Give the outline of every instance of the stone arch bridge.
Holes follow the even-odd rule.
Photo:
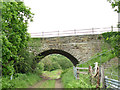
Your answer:
[[[97,35],[87,35],[71,36],[56,37],[42,38],[34,38],[33,37],[32,42],[29,43],[29,51],[34,52],[35,55],[42,56],[41,58],[43,58],[48,55],[53,54],[59,54],[63,55],[69,59],[75,66],[79,63],[83,62],[87,60],[96,53],[99,52],[100,52],[101,48],[100,50],[101,43],[101,39],[98,39],[99,35],[95,34]],[[38,61],[40,60],[36,59],[37,62],[40,62]]]

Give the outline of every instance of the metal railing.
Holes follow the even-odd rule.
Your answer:
[[[120,89],[120,81],[113,79],[111,79],[106,76],[105,77],[105,84],[107,88],[116,88]]]
[[[105,32],[118,31],[118,28],[116,27],[106,27],[104,28],[96,28],[84,29],[80,29],[76,30],[78,29],[73,30],[69,30],[59,31],[60,30],[56,31],[44,32],[29,33],[31,34],[31,37],[53,37],[66,36],[79,35],[83,35],[96,34],[100,34]]]

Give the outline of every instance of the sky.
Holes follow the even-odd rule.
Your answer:
[[[31,33],[41,32],[54,31],[61,31],[78,29],[82,29],[97,28],[111,27],[112,26],[116,27],[118,20],[118,15],[112,8],[109,2],[106,1],[108,0],[24,0],[25,5],[31,8],[31,12],[32,12],[35,14],[33,19],[34,21],[29,23],[28,32]]]

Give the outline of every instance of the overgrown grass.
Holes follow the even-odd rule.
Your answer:
[[[79,75],[80,79],[81,80],[76,80],[73,73],[73,68],[72,68],[70,69],[69,69],[64,72],[63,71],[62,78],[62,82],[64,86],[64,88],[67,88],[65,89],[70,88],[95,88],[95,86],[92,86],[90,83],[90,76],[89,75],[85,75],[81,74]]]
[[[20,74],[16,74],[11,81],[9,76],[4,77],[3,75],[2,80],[2,88],[28,88],[28,87],[33,85],[37,82],[41,80],[42,80],[39,75],[30,73],[28,74],[22,74],[18,73]]]
[[[117,65],[112,65],[112,66],[104,71],[105,76],[109,76],[107,77],[110,78],[117,80],[120,78],[118,74],[118,73],[120,70],[119,70]]]
[[[48,71],[43,71],[43,72],[42,76],[43,75],[46,77],[50,77],[50,79],[56,79],[60,78],[60,74],[62,73],[62,70],[58,69],[59,70],[50,71],[52,72]]]
[[[39,89],[40,88],[55,88],[55,80],[48,80],[44,82],[40,85]]]
[[[89,66],[93,66],[94,67],[94,64],[95,62],[98,62],[99,67],[102,64],[108,61],[111,59],[115,57],[115,54],[112,51],[106,52],[106,50],[103,51],[99,53],[98,53],[92,57],[93,59],[92,59],[85,63],[82,64],[81,65],[78,65],[79,67],[89,67]],[[102,54],[101,56],[98,55]],[[96,58],[93,58],[93,57],[96,57]],[[103,53],[103,54],[102,53]],[[97,56],[97,57],[96,56]]]

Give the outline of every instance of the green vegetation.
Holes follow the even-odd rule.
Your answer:
[[[120,32],[106,32],[108,33],[103,33],[102,35],[104,39],[104,41],[108,43],[111,47],[112,48],[114,48],[114,52],[119,59],[120,57],[120,42],[119,44],[120,40]]]
[[[62,70],[69,68],[73,66],[72,62],[67,58],[64,56],[57,54],[52,54],[54,55],[50,55],[46,57],[38,63],[43,63],[44,65],[44,71],[52,71],[58,69],[64,69]]]
[[[107,52],[105,49],[104,51],[103,51],[99,53],[98,53],[92,57],[93,59],[92,59],[87,62],[77,66],[82,67],[89,67],[89,65],[90,65],[94,67],[94,63],[97,62],[98,62],[98,65],[102,64],[106,62],[115,57],[115,55],[112,51],[112,50]],[[99,55],[102,54],[101,56]],[[98,57],[96,57],[96,56],[97,56]],[[94,57],[95,57],[95,58],[94,58]]]
[[[110,2],[108,3],[111,3],[111,5],[115,12],[116,11],[118,13],[120,13],[120,1],[118,0],[106,0]]]
[[[19,73],[14,75],[12,80],[11,81],[9,76],[3,76],[2,79],[2,88],[29,88],[29,86],[31,86],[35,84],[37,82],[41,80],[42,80],[39,75],[30,73],[28,74],[21,74]]]
[[[44,82],[40,85],[39,89],[40,88],[55,88],[55,80],[48,80]]]
[[[64,88],[95,88],[95,86],[92,86],[90,83],[90,76],[89,75],[85,75],[81,74],[79,75],[80,79],[81,80],[76,80],[73,73],[73,68],[72,68],[70,69],[69,69],[63,72],[62,75],[62,82],[64,86]]]
[[[22,69],[28,70],[28,68],[26,69],[26,67],[24,64],[21,68],[21,63],[25,62],[26,65],[28,65],[25,58],[21,55],[21,51],[24,50],[26,50],[28,41],[29,41],[30,37],[30,36],[27,32],[27,27],[29,20],[32,21],[33,15],[33,13],[31,13],[30,8],[26,7],[23,2],[17,2],[14,0],[14,2],[2,2],[2,23],[1,21],[2,25],[2,74],[5,75],[13,75],[11,74],[20,72],[21,74],[21,70],[24,70]]]
[[[58,69],[60,70],[56,70],[49,72],[51,71],[43,71],[42,74],[44,77],[49,77],[51,79],[59,79],[62,72],[62,70]]]
[[[108,76],[108,78],[112,78],[113,79],[118,80],[119,76],[118,78],[118,66],[113,66],[115,65],[112,66],[104,71],[105,76]]]

